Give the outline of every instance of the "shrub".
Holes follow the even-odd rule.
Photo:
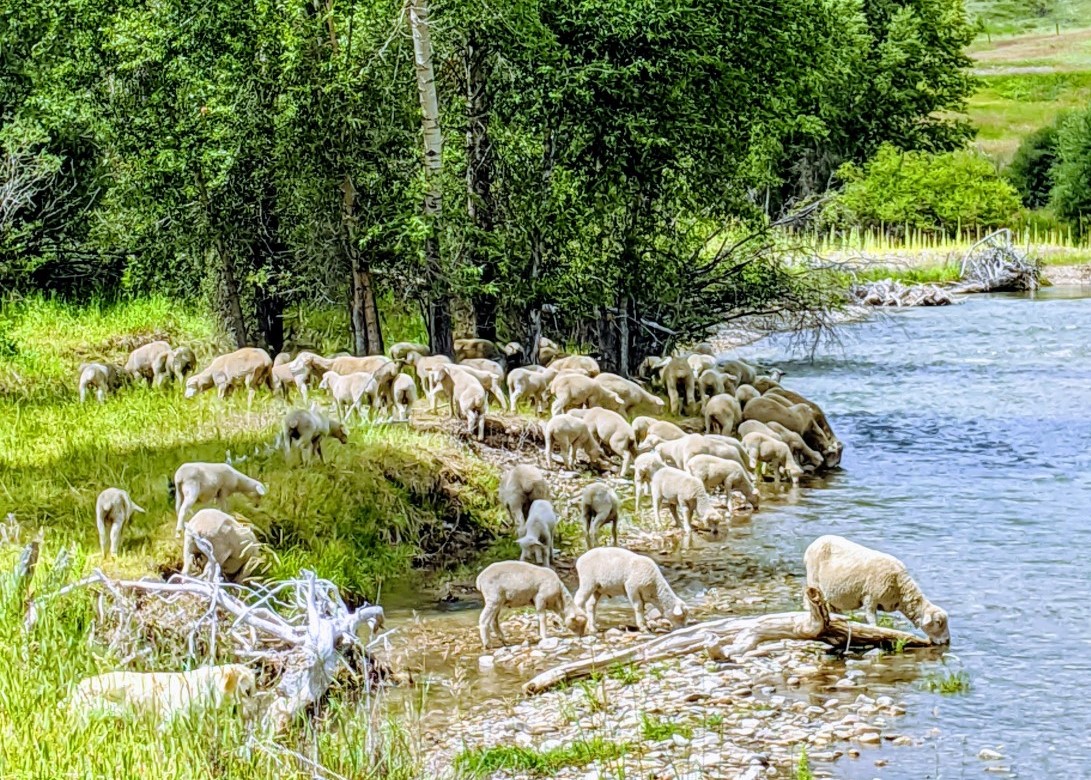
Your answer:
[[[1052,206],[1059,216],[1075,224],[1081,234],[1086,231],[1088,219],[1091,215],[1091,106],[1086,110],[1069,116],[1062,124],[1058,132],[1057,145],[1057,158],[1052,170],[1054,184],[1051,195]]]
[[[838,174],[844,186],[825,211],[826,218],[844,226],[904,228],[929,231],[968,229],[999,226],[1011,220],[1020,210],[1019,197],[1012,185],[998,174],[991,162],[982,155],[966,150],[937,154],[901,151],[885,144],[871,160],[860,167],[851,163],[841,167]]]
[[[1059,117],[1056,122],[1041,128],[1025,138],[1020,145],[1006,171],[1006,177],[1017,190],[1024,205],[1029,208],[1041,208],[1048,204],[1053,183],[1051,170],[1056,159],[1058,131],[1063,119]]]

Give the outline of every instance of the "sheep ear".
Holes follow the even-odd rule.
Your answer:
[[[934,618],[931,614],[927,614],[923,619],[921,624],[922,628],[930,625],[934,622]]]

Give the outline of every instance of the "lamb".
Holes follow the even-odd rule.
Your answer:
[[[824,462],[824,456],[820,453],[808,446],[800,435],[786,428],[776,421],[771,421],[765,426],[789,446],[797,460],[802,456],[808,459],[814,467],[821,467]]]
[[[568,414],[559,414],[549,420],[545,427],[544,435],[545,441],[545,457],[548,465],[552,462],[553,446],[555,442],[562,454],[566,468],[570,470],[574,468],[576,450],[581,449],[586,453],[591,463],[603,468],[607,466],[602,450],[596,442],[587,425],[583,420]]]
[[[685,431],[673,423],[646,416],[639,416],[632,421],[632,427],[639,443],[643,443],[648,435],[654,435],[658,441],[667,441],[680,438],[686,435]],[[641,448],[645,451],[650,450],[654,444]]]
[[[83,679],[76,685],[67,701],[67,708],[75,717],[86,718],[95,715],[123,716],[133,711],[153,713],[166,722],[176,716],[202,709],[219,709],[231,703],[239,704],[243,716],[249,716],[253,710],[257,684],[254,672],[242,664],[203,667],[185,672],[139,672],[117,671]]]
[[[227,500],[233,494],[240,493],[250,496],[257,504],[267,491],[262,483],[243,474],[226,463],[191,462],[181,465],[174,474],[175,503],[177,516],[176,536],[182,533],[186,513],[198,503],[216,502],[221,509],[225,509]]]
[[[96,522],[101,553],[104,559],[117,555],[120,538],[123,526],[128,523],[134,513],[145,513],[145,510],[136,504],[125,490],[117,488],[107,488],[100,493],[96,502]]]
[[[528,464],[520,464],[505,473],[501,479],[498,490],[500,502],[507,510],[517,536],[521,537],[524,533],[526,515],[533,503],[538,500],[549,500],[551,496],[550,489],[544,475],[536,466]]]
[[[693,519],[696,518],[710,527],[715,528],[718,524],[709,496],[700,479],[682,470],[669,466],[665,466],[654,474],[651,481],[651,492],[653,511],[657,524],[661,523],[661,505],[666,504],[676,524],[680,526],[688,538],[693,532]]]
[[[306,402],[306,389],[305,382],[301,388],[297,383],[290,364],[285,362],[278,364],[274,363],[271,374],[273,391],[287,400],[289,396],[291,388],[296,386]]]
[[[698,377],[698,394],[700,398],[705,399],[721,394],[728,393],[733,395],[737,387],[737,380],[734,375],[722,372],[715,369],[708,369],[701,372]]]
[[[605,389],[614,393],[622,400],[623,406],[619,411],[626,417],[630,417],[639,409],[645,409],[650,411],[654,414],[663,414],[667,404],[659,397],[647,391],[637,383],[615,374],[609,373],[600,373],[594,377],[594,381]]]
[[[650,492],[650,488],[652,476],[660,469],[667,465],[655,450],[638,455],[634,462],[634,472],[633,476],[634,490],[634,511],[639,512],[642,492]]]
[[[744,495],[747,501],[756,511],[760,506],[760,496],[744,466],[736,461],[720,458],[713,455],[701,454],[690,458],[686,465],[686,471],[700,480],[708,493],[721,486],[728,497],[729,512],[732,505],[730,499],[733,491],[737,491]]]
[[[408,362],[410,354],[414,354],[419,357],[423,357],[431,355],[429,347],[423,344],[410,342],[397,342],[389,348],[388,353],[392,360],[399,361],[404,361]]]
[[[433,383],[442,387],[450,399],[452,416],[456,413],[454,406],[458,405],[458,414],[467,422],[467,432],[472,435],[476,426],[478,440],[484,440],[485,416],[488,410],[486,391],[479,380],[471,373],[472,369],[460,369],[456,364],[443,364],[432,370],[431,375]],[[486,375],[491,382],[498,382],[493,375]]]
[[[662,383],[667,392],[671,413],[676,415],[684,412],[696,404],[696,379],[690,366],[685,358],[677,357],[667,357],[655,364],[655,368],[659,373]],[[683,387],[683,394],[679,394],[679,386]]]
[[[495,398],[501,409],[508,409],[507,400],[503,393],[503,375],[498,375],[490,371],[482,370],[466,364],[451,364],[451,367],[475,378],[486,391]],[[447,391],[447,385],[443,384],[444,390]],[[452,397],[452,410],[454,405]]]
[[[532,503],[527,513],[522,535],[516,540],[521,549],[520,560],[524,561],[533,556],[535,562],[552,568],[555,531],[558,519],[551,502],[545,499],[539,499]]]
[[[814,442],[824,452],[834,444],[817,422],[811,406],[805,403],[798,403],[786,406],[783,398],[778,399],[768,396],[762,396],[749,401],[743,406],[743,418],[747,420],[757,420],[764,423],[777,422],[798,434],[806,441]]]
[[[606,523],[611,525],[613,546],[618,546],[618,527],[620,508],[620,502],[617,494],[605,483],[598,482],[587,485],[581,493],[580,504],[587,548],[590,549],[597,545],[598,532]]]
[[[633,606],[638,629],[643,632],[648,631],[645,615],[646,605],[651,604],[657,607],[662,616],[670,621],[673,629],[685,624],[688,614],[688,607],[673,591],[657,565],[651,558],[617,547],[602,547],[588,550],[575,562],[580,584],[574,599],[576,608],[587,615],[587,631],[593,634],[598,632],[595,622],[595,609],[600,598],[625,595]]]
[[[503,381],[506,376],[506,368],[497,361],[481,358],[469,358],[458,363],[458,365],[494,374],[499,380]]]
[[[571,595],[556,573],[551,569],[520,561],[504,561],[491,564],[478,575],[475,585],[484,598],[484,607],[479,618],[479,629],[483,648],[487,650],[490,646],[490,628],[505,646],[507,642],[501,631],[499,619],[500,609],[533,605],[539,617],[539,637],[544,641],[547,637],[545,612],[553,612],[561,618],[567,628],[578,636],[582,636],[586,626],[586,615],[576,607]]]
[[[94,362],[81,364],[79,368],[79,383],[78,381],[80,403],[86,402],[90,389],[93,389],[98,403],[104,403],[107,393],[117,389],[120,383],[120,377],[116,367],[105,363]]]
[[[248,391],[248,409],[252,402],[256,389],[264,384],[272,391],[272,360],[265,350],[255,348],[243,348],[215,358],[206,369],[190,377],[186,382],[185,397],[189,398],[214,386],[222,400],[235,385],[245,385]]]
[[[405,374],[400,374],[394,379],[393,390],[393,397],[397,420],[408,421],[411,410],[417,400],[416,384],[412,377]]]
[[[818,538],[808,546],[804,556],[807,586],[818,588],[832,609],[842,612],[863,608],[868,623],[876,625],[877,611],[900,612],[927,635],[935,645],[949,645],[950,639],[947,612],[927,599],[908,572],[903,562],[892,555],[871,549],[837,535],[826,535]]]
[[[145,379],[149,385],[161,383],[165,378],[167,359],[172,351],[168,342],[160,340],[149,343],[137,348],[131,352],[125,365],[124,370],[134,379]]]
[[[722,359],[715,362],[717,366],[720,370],[731,374],[735,376],[739,384],[752,384],[757,376],[757,369],[752,365],[743,361],[734,359]]]
[[[365,415],[359,406],[366,397],[371,407],[379,405],[379,388],[372,375],[366,372],[359,372],[343,375],[331,370],[323,375],[319,388],[329,392],[339,419],[346,423],[354,410],[363,421]]]
[[[346,445],[348,441],[347,433],[341,422],[332,420],[317,411],[297,409],[288,412],[284,418],[281,437],[286,460],[293,445],[299,448],[306,461],[310,461],[315,455],[323,462],[322,441],[324,437],[332,437]]]
[[[706,402],[703,413],[705,424],[705,434],[719,433],[730,435],[742,418],[742,409],[737,399],[733,395],[722,393],[712,397]]]
[[[624,408],[624,403],[618,395],[598,384],[590,377],[574,373],[561,373],[551,381],[549,391],[555,397],[551,407],[551,415],[559,415],[573,408],[584,406],[596,406],[616,410]]]
[[[197,540],[204,542],[212,552],[212,559],[226,578],[234,582],[240,582],[248,578],[261,565],[260,546],[252,528],[220,510],[208,508],[200,510],[186,523],[183,550],[183,574],[187,575],[197,567],[197,557],[206,555]]]
[[[716,364],[715,358],[709,355],[702,353],[693,353],[686,356],[686,361],[689,365],[694,376],[699,377],[703,371],[713,368]]]
[[[570,372],[581,373],[588,377],[594,377],[600,373],[600,367],[596,360],[588,356],[582,355],[567,355],[555,359],[547,366],[559,372]]]
[[[688,434],[682,438],[659,443],[654,447],[666,464],[682,469],[685,469],[690,458],[700,454],[707,454],[726,459],[734,460],[743,465],[743,458],[746,453],[739,448],[732,439],[725,437],[708,436],[700,434]]]
[[[534,402],[536,413],[540,415],[544,412],[550,384],[557,374],[554,369],[534,370],[539,367],[524,367],[514,369],[508,373],[506,380],[510,399],[510,406],[513,411],[517,409],[518,402],[523,399]]]
[[[781,473],[786,474],[791,480],[793,485],[798,485],[799,477],[803,475],[803,470],[794,459],[790,447],[781,440],[760,432],[752,432],[743,437],[743,445],[749,456],[751,468],[758,474],[759,465],[764,473],[766,465],[771,466],[775,482],[778,486],[781,481]]]
[[[632,460],[636,455],[636,442],[634,432],[623,416],[609,409],[594,408],[573,410],[570,414],[583,420],[599,445],[610,452],[622,458],[619,476],[624,477]]]
[[[452,363],[451,359],[445,355],[419,356],[411,352],[406,362],[413,367],[413,369],[421,385],[421,389],[429,399],[431,412],[435,412],[440,388],[435,385],[432,378],[432,372],[438,366]]]
[[[180,346],[172,351],[167,362],[167,368],[177,383],[184,383],[186,379],[196,368],[196,357],[192,349],[186,346]]]

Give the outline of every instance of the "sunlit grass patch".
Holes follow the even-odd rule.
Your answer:
[[[537,775],[548,775],[566,767],[581,767],[597,761],[602,762],[616,761],[631,752],[632,748],[628,743],[612,742],[596,737],[589,740],[576,741],[564,746],[545,751],[534,748],[511,745],[502,745],[486,748],[482,747],[464,750],[455,758],[454,767],[461,777],[472,778],[485,778],[499,771]]]

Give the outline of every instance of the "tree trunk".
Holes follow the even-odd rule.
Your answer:
[[[221,284],[217,286],[217,305],[225,328],[234,341],[237,348],[246,347],[250,342],[242,309],[239,289],[235,272],[234,261],[220,240],[216,240],[213,250],[218,260],[217,264]]]
[[[260,202],[260,221],[262,232],[252,249],[254,268],[269,267],[270,286],[260,285],[255,288],[255,305],[258,329],[263,346],[274,355],[282,350],[285,342],[283,316],[286,303],[283,295],[277,287],[279,283],[278,273],[282,260],[290,253],[287,245],[283,242],[280,230],[276,191],[272,183],[267,181]]]
[[[487,55],[483,47],[478,45],[478,36],[471,30],[465,53],[467,130],[466,135],[466,157],[467,211],[472,227],[467,249],[469,263],[481,269],[478,287],[473,296],[473,303],[476,337],[496,341],[498,303],[494,288],[498,274],[490,240],[495,224],[494,206],[491,189],[492,177],[492,157],[488,123],[489,117],[486,65]]]
[[[424,241],[424,255],[429,285],[426,304],[430,346],[433,353],[453,355],[453,337],[449,295],[441,261],[439,238],[439,223],[442,213],[442,136],[433,64],[433,51],[430,39],[428,0],[412,0],[409,7],[409,17],[414,46],[415,69],[421,109],[426,184],[422,211],[428,226],[428,234]]]
[[[349,257],[352,295],[350,309],[350,319],[353,337],[353,353],[357,355],[382,354],[384,350],[373,276],[361,250],[356,244],[355,226],[356,222],[355,208],[356,188],[347,174],[342,182],[342,229],[345,246],[344,250]]]

